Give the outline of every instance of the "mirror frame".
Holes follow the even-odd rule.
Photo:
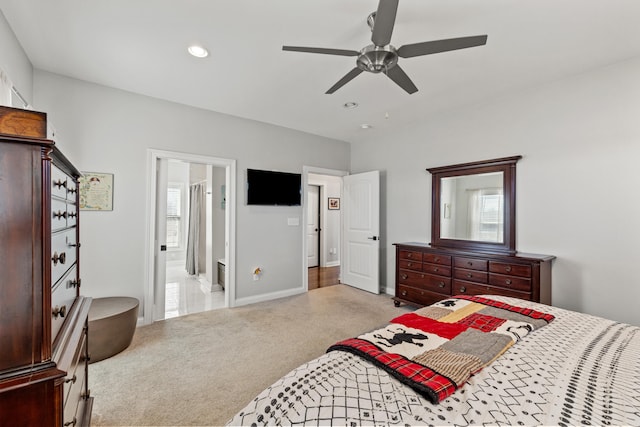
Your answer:
[[[516,254],[516,248],[516,163],[522,156],[509,157],[426,169],[432,176],[432,203],[431,246],[445,248],[504,254]],[[503,172],[504,200],[503,243],[456,239],[441,238],[440,231],[441,206],[440,197],[442,178],[488,173],[493,172]]]

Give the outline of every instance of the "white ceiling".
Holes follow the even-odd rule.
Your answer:
[[[578,74],[584,71],[640,56],[640,0],[400,0],[392,42],[394,46],[438,39],[488,34],[486,46],[400,60],[400,64],[420,90],[410,96],[382,74],[363,73],[331,96],[324,92],[355,66],[355,58],[281,51],[282,45],[291,45],[358,50],[371,43],[366,17],[377,8],[377,0],[0,0],[0,7],[35,68],[162,99],[287,127],[349,142],[363,140],[373,133],[396,129],[440,111],[483,102],[502,93]],[[185,49],[193,42],[207,46],[211,55],[204,59],[192,58]],[[358,109],[347,110],[341,106],[350,100],[359,103]],[[373,129],[361,130],[361,123],[373,124]]]

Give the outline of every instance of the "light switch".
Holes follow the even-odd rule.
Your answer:
[[[299,226],[299,219],[298,217],[292,217],[294,218],[289,218],[287,219],[288,223],[288,226]]]

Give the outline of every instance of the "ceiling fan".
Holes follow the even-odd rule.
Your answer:
[[[406,45],[396,48],[390,44],[399,0],[380,0],[377,10],[368,16],[367,22],[372,32],[371,40],[373,44],[367,46],[359,51],[325,48],[290,46],[283,46],[283,51],[292,51],[356,57],[356,66],[325,93],[330,95],[364,71],[375,73],[382,72],[403,89],[410,94],[417,92],[417,88],[408,76],[398,64],[398,58],[407,58],[478,46],[486,44],[487,35],[474,36],[430,41]]]

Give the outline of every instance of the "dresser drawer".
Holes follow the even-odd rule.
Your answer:
[[[407,286],[400,285],[398,288],[397,297],[402,299],[413,303],[419,305],[429,305],[447,298],[450,296],[445,293],[441,294],[434,292],[426,290],[418,289]]]
[[[52,340],[55,340],[66,318],[67,313],[69,313],[77,295],[76,267],[74,266],[69,271],[52,289],[51,300],[52,317],[51,321],[52,331]]]
[[[76,195],[78,190],[76,181],[72,178],[68,177],[67,183],[66,200],[70,202],[75,202],[76,198]]]
[[[443,265],[437,264],[423,263],[423,272],[440,275],[450,277],[451,275],[451,267]]]
[[[78,215],[77,210],[77,206],[74,204],[67,202],[66,206],[67,218],[67,227],[71,227],[76,225],[77,223],[77,217]]]
[[[417,262],[422,262],[422,252],[406,250],[400,250],[399,253],[399,258],[402,260],[409,260]]]
[[[51,204],[51,225],[52,231],[56,231],[65,228],[67,225],[67,219],[68,215],[67,210],[67,206],[66,202],[56,199],[52,199]]]
[[[454,277],[457,279],[482,283],[488,283],[488,273],[483,271],[463,269],[456,267]]]
[[[67,230],[52,234],[51,243],[52,285],[55,285],[62,276],[76,261],[76,248],[77,244],[76,239],[76,229],[74,228]]]
[[[423,261],[429,263],[450,266],[451,264],[451,256],[429,253],[425,253],[423,256]]]
[[[481,295],[485,294],[492,295],[501,295],[518,298],[526,300],[531,300],[532,293],[524,292],[476,283],[459,280],[454,280],[452,287],[452,295]]]
[[[74,181],[71,178],[56,166],[52,164],[51,169],[51,192],[52,196],[58,197],[62,199],[67,199],[67,186],[69,183]]]
[[[503,274],[531,278],[531,266],[527,265],[503,263],[491,261],[489,264],[489,270],[490,272]]]
[[[459,268],[486,271],[488,270],[488,261],[484,259],[469,258],[461,257],[456,257],[454,263],[455,267]]]
[[[399,280],[401,284],[406,284],[415,288],[426,289],[431,290],[436,292],[449,293],[451,288],[451,278],[439,276],[429,274],[416,272],[405,270],[399,270]]]
[[[513,289],[527,292],[531,292],[532,289],[531,280],[527,278],[503,275],[499,274],[495,274],[491,273],[489,276],[489,284],[505,288]]]
[[[403,269],[407,269],[417,271],[422,271],[422,263],[418,261],[401,259],[399,262],[399,268]]]
[[[63,425],[67,423],[73,423],[74,418],[77,420],[79,404],[85,399],[86,369],[86,360],[85,356],[86,348],[86,335],[83,334],[80,344],[74,357],[72,368],[67,373],[64,384],[64,407],[63,411],[64,417],[64,421]]]

